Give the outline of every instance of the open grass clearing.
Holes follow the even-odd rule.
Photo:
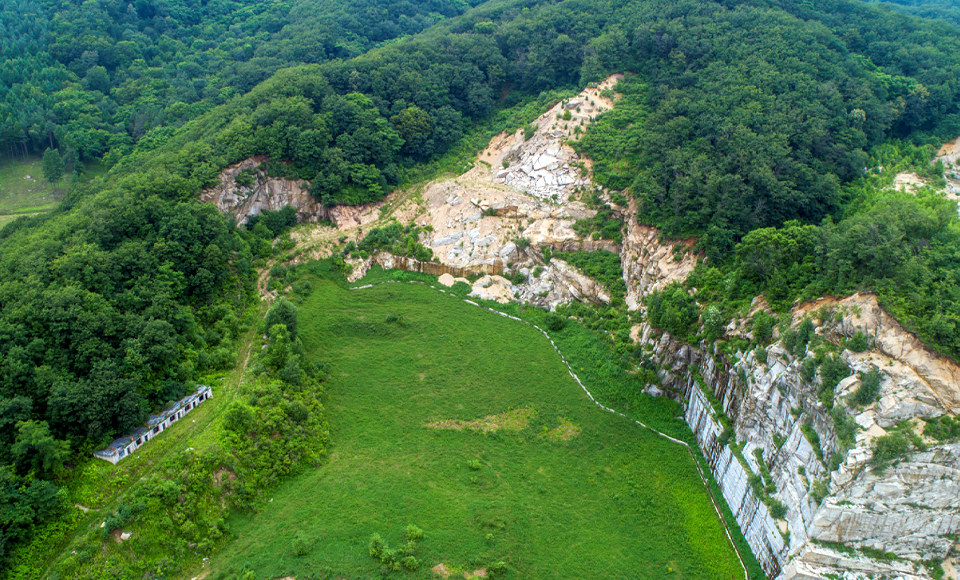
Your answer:
[[[368,578],[379,574],[381,563],[368,555],[369,536],[379,533],[392,548],[402,546],[404,528],[413,523],[426,532],[417,549],[418,571],[394,574],[428,579],[439,564],[458,575],[506,561],[511,578],[740,578],[743,574],[689,455],[679,446],[593,405],[571,377],[548,341],[533,328],[468,305],[458,299],[419,285],[395,284],[354,291],[326,278],[311,277],[313,291],[300,306],[300,331],[310,358],[330,363],[327,406],[332,445],[328,462],[280,485],[258,514],[233,517],[229,524],[237,539],[211,560],[212,578],[234,578],[245,566],[259,578],[298,577]],[[428,424],[449,421],[480,425],[516,415],[521,408],[526,425],[516,430],[435,429]]]
[[[59,202],[62,196],[62,190],[67,186],[67,179],[62,179],[58,184],[52,184],[43,179],[40,157],[29,157],[25,160],[6,160],[0,161],[0,217],[14,215],[36,213],[53,209]]]

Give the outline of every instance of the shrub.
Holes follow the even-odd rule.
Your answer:
[[[481,469],[482,467],[480,460],[476,459],[472,459],[467,461],[466,465],[472,470],[476,471]]]
[[[385,318],[385,323],[400,324],[403,320],[403,315],[398,313],[388,313]]]
[[[566,325],[567,321],[566,317],[555,312],[551,312],[546,315],[545,321],[545,325],[548,330],[555,332],[562,330]]]
[[[770,514],[774,519],[779,520],[784,519],[787,513],[787,506],[780,501],[775,499],[771,499],[768,506]]]
[[[812,499],[819,505],[829,493],[829,489],[825,483],[819,480],[814,480],[811,486],[810,494]]]
[[[693,324],[697,321],[698,315],[696,303],[692,296],[678,283],[673,283],[662,291],[651,293],[646,299],[648,320],[655,326],[666,330],[679,339],[686,338]]]
[[[527,276],[518,270],[512,275],[511,280],[512,284],[519,285],[523,284],[527,282]]]
[[[371,537],[369,543],[369,556],[380,559],[384,556],[386,545],[383,539],[380,535],[375,533]]]
[[[764,365],[768,363],[768,353],[767,349],[762,347],[758,347],[755,351],[755,360],[759,363]]]
[[[775,317],[765,310],[759,310],[754,316],[752,320],[752,332],[754,339],[761,344],[767,344],[772,338],[774,325],[776,321]]]
[[[702,317],[705,339],[711,342],[724,335],[725,331],[726,321],[719,308],[715,305],[709,305],[703,312]]]
[[[928,421],[924,430],[924,434],[940,441],[949,441],[955,439],[960,438],[960,421],[946,415],[941,416],[941,417]]]
[[[416,557],[412,556],[405,556],[401,561],[403,568],[409,571],[414,571],[419,568],[420,564]]]
[[[300,557],[305,556],[309,551],[310,547],[310,543],[308,539],[303,535],[298,535],[294,540],[292,544],[292,549],[295,556]]]
[[[861,374],[861,382],[860,386],[853,397],[854,401],[857,405],[865,406],[874,402],[878,397],[880,391],[881,375],[880,370],[875,367],[865,374]]]
[[[854,336],[846,341],[846,348],[854,352],[865,352],[870,346],[870,342],[868,336],[861,331],[857,331]]]
[[[802,356],[806,353],[807,346],[815,335],[813,321],[806,316],[801,322],[797,330],[796,339],[793,345],[792,350],[793,354],[797,356]]]
[[[806,357],[803,362],[800,369],[801,378],[808,383],[812,383],[816,376],[817,367],[815,359],[811,357]]]
[[[526,124],[523,129],[524,140],[526,141],[532,138],[536,134],[537,128],[534,124]]]
[[[513,238],[513,242],[519,250],[525,250],[530,246],[530,242],[529,238],[523,237]]]
[[[820,461],[823,461],[823,453],[818,434],[809,421],[801,426],[801,429],[804,435],[812,447],[816,455]]]
[[[870,461],[877,470],[882,472],[889,464],[904,455],[909,449],[910,444],[908,438],[903,433],[897,432],[893,432],[877,438],[873,442],[873,456]]]
[[[833,406],[833,397],[837,384],[843,379],[850,375],[850,369],[840,356],[832,355],[825,358],[820,370],[822,383],[820,391],[820,398],[824,405],[830,410]]]
[[[839,442],[841,449],[846,450],[853,447],[858,426],[852,417],[846,413],[843,406],[835,407],[830,411],[830,415],[833,421],[835,433]]]
[[[254,178],[256,171],[254,168],[245,168],[236,175],[235,180],[236,184],[240,186],[246,186],[250,185],[254,182]]]
[[[409,524],[405,530],[405,537],[409,540],[417,540],[422,539],[423,535],[423,530],[417,526],[413,524]]]

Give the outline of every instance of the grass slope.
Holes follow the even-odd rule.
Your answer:
[[[367,578],[378,574],[380,563],[368,555],[368,539],[377,532],[393,547],[401,546],[404,527],[414,523],[426,532],[417,552],[423,566],[406,577],[434,577],[429,568],[441,562],[458,573],[505,561],[513,578],[737,578],[743,575],[688,454],[674,444],[592,405],[570,376],[549,343],[533,329],[418,285],[392,284],[354,292],[326,279],[311,278],[313,293],[300,305],[301,335],[311,357],[330,363],[331,373],[326,385],[332,447],[329,462],[281,485],[259,514],[236,517],[230,523],[237,540],[212,559],[212,578],[233,578],[246,567],[258,578],[325,576]],[[522,431],[487,433],[432,429],[425,424],[449,419],[469,421],[519,409],[533,409],[536,414]],[[562,424],[574,424],[581,432],[566,442],[543,436]]]
[[[60,195],[55,190],[55,186],[47,182],[42,176],[40,159],[36,157],[31,157],[24,161],[7,160],[0,162],[0,227],[21,215],[28,215],[51,210],[59,203]],[[58,187],[62,188],[67,181],[62,180]]]
[[[69,185],[69,180],[66,176],[56,184],[49,183],[43,178],[40,156],[30,156],[24,160],[0,159],[0,228],[19,217],[34,215],[56,209]],[[84,168],[82,180],[86,180],[101,176],[106,170],[97,163],[90,163]]]

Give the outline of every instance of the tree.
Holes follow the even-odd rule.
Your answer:
[[[291,339],[295,339],[297,334],[298,318],[297,310],[294,304],[282,297],[281,296],[274,304],[268,312],[264,324],[266,329],[271,330],[275,325],[280,324],[286,327]]]
[[[58,149],[48,149],[43,153],[42,164],[42,171],[45,179],[50,183],[55,183],[59,182],[63,175],[65,170],[65,162]]]
[[[17,424],[18,433],[11,451],[19,471],[23,473],[32,473],[40,477],[48,478],[59,475],[62,471],[64,461],[69,453],[69,442],[57,440],[51,435],[48,424],[44,421],[27,420]]]

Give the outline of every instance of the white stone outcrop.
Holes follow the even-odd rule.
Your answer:
[[[661,389],[686,402],[686,420],[693,430],[726,499],[761,565],[769,576],[788,579],[829,578],[932,578],[925,562],[948,555],[960,529],[960,443],[939,444],[929,439],[927,451],[915,450],[882,472],[871,466],[872,440],[899,422],[951,413],[950,381],[959,368],[953,362],[916,348],[892,348],[892,337],[901,331],[880,308],[871,309],[871,296],[856,296],[838,301],[807,304],[794,309],[797,320],[826,306],[835,313],[816,332],[835,341],[868,328],[875,338],[874,348],[862,353],[842,352],[853,371],[881,370],[881,400],[863,409],[848,408],[841,399],[860,387],[856,374],[839,384],[835,406],[856,421],[856,442],[831,474],[828,462],[840,449],[831,414],[818,398],[818,379],[807,383],[800,372],[803,360],[776,343],[766,348],[766,363],[759,362],[755,352],[739,353],[731,360],[710,345],[688,346],[641,324],[634,336],[651,347],[654,359],[660,363]],[[759,449],[776,488],[771,497],[787,506],[784,518],[775,522],[744,479],[761,473],[753,452]],[[745,462],[735,461],[728,445],[717,444],[723,429],[716,412],[726,414]],[[824,458],[820,459],[803,431],[805,424],[817,434]],[[709,389],[720,409],[714,410],[700,389]],[[821,484],[828,493],[819,504],[813,492]],[[879,552],[894,555],[877,559]]]

